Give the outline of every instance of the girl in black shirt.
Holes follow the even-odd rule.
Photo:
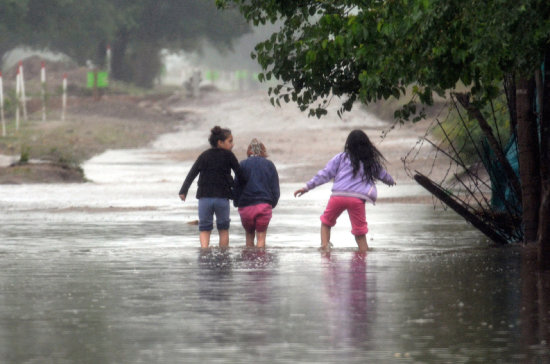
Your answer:
[[[230,223],[229,212],[229,200],[232,196],[233,179],[231,175],[231,169],[239,179],[243,178],[237,158],[232,152],[233,144],[233,138],[230,130],[215,126],[211,131],[209,142],[212,147],[201,154],[194,163],[181,188],[179,194],[181,200],[185,201],[189,189],[194,179],[199,175],[197,192],[196,197],[199,201],[198,207],[200,239],[201,248],[208,248],[213,227],[213,216],[216,215],[216,225],[219,235],[219,246],[223,248],[229,246],[229,227]]]

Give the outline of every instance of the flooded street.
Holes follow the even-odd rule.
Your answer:
[[[330,183],[295,200],[291,192],[304,185],[287,176],[291,164],[277,164],[281,177],[281,199],[269,227],[266,252],[244,250],[245,237],[236,210],[231,211],[230,250],[217,250],[217,235],[213,234],[211,251],[200,251],[197,226],[188,223],[196,220],[197,200],[191,197],[183,204],[176,194],[193,160],[175,161],[162,154],[183,147],[176,142],[194,136],[186,148],[204,148],[209,127],[220,120],[209,120],[199,132],[194,125],[185,126],[177,133],[163,137],[149,149],[109,151],[83,165],[90,182],[85,184],[1,185],[0,266],[0,363],[389,363],[399,362],[422,363],[549,363],[550,290],[547,277],[529,272],[519,247],[496,248],[454,212],[427,204],[383,203],[367,207],[369,253],[358,254],[347,216],[342,216],[332,233],[333,250],[328,256],[319,253],[319,218],[330,193]],[[401,183],[394,187],[379,186],[379,197],[402,197],[425,194],[417,185]],[[240,128],[228,118],[223,120],[238,137]]]

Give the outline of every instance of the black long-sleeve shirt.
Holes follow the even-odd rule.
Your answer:
[[[179,193],[187,196],[188,191],[196,176],[199,175],[197,192],[196,197],[198,199],[204,197],[232,198],[233,179],[230,171],[233,170],[238,178],[246,180],[241,171],[238,160],[231,151],[220,148],[212,148],[203,152],[196,160],[184,181]]]

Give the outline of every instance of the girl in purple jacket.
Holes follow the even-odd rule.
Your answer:
[[[384,157],[371,142],[366,134],[360,130],[353,130],[348,136],[345,145],[344,152],[338,154],[329,161],[325,168],[321,170],[302,188],[294,192],[294,196],[300,196],[312,189],[334,179],[331,197],[321,218],[321,250],[329,250],[331,227],[335,225],[337,219],[343,211],[347,209],[352,226],[352,232],[358,245],[359,251],[366,251],[368,247],[366,236],[368,230],[365,211],[365,202],[375,203],[377,196],[377,191],[374,180],[379,180],[388,185],[395,185],[395,180],[385,171],[383,163]]]

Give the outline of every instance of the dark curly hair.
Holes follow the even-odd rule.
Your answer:
[[[371,142],[366,134],[361,130],[353,130],[348,136],[346,141],[344,150],[349,157],[353,168],[353,176],[355,177],[359,171],[362,164],[364,173],[362,179],[368,182],[374,182],[374,179],[378,177],[381,171],[384,167],[384,163],[385,159],[375,146]]]
[[[209,138],[209,142],[212,147],[217,147],[218,145],[218,141],[224,141],[232,134],[230,129],[221,128],[220,126],[215,126],[215,127],[211,129],[211,134]]]

